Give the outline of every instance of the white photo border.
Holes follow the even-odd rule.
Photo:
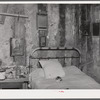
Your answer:
[[[58,99],[58,98],[61,99],[59,98],[64,99],[73,99],[77,98],[75,99],[79,98],[77,99],[82,98],[82,99],[89,98],[87,99],[92,98],[98,98],[96,99],[100,98],[100,90],[93,89],[89,90],[81,90],[83,89],[77,90],[62,90],[64,89],[58,90],[2,90],[1,88],[0,93],[0,99],[45,99],[43,98],[48,99],[55,99],[53,98]],[[66,4],[64,3],[69,4],[100,4],[100,1],[72,1],[68,0],[70,1],[4,1],[0,2],[0,4],[16,4],[14,3],[19,4],[36,4],[40,3],[49,4]]]

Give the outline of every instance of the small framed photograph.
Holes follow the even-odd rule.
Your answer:
[[[24,39],[22,38],[10,38],[10,56],[23,56],[24,54]]]

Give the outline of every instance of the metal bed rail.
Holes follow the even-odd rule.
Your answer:
[[[79,63],[81,63],[81,55],[80,50],[76,48],[72,48],[60,47],[54,47],[56,48],[52,47],[53,48],[49,47],[43,47],[41,48],[39,47],[33,50],[32,51],[30,55],[29,56],[29,74],[32,67],[33,68],[30,61],[32,59],[40,59],[38,60],[43,59],[64,59],[65,60],[67,58],[78,58],[79,59]],[[34,56],[35,52],[38,52],[39,50],[40,52],[43,51],[57,51],[55,52],[60,51],[74,51],[78,53],[78,55],[76,56],[65,56],[65,55],[64,53],[63,57],[54,57],[56,56],[52,57],[45,57],[41,56],[43,57],[39,57],[35,56],[37,57]]]
[[[58,47],[54,48],[48,47],[50,48],[46,47],[41,47],[43,48],[37,48],[32,51],[29,57],[31,59],[55,59],[60,58],[58,59],[62,58],[60,59],[67,58],[80,58],[81,60],[81,54],[79,49],[75,48],[68,48],[64,47],[66,48],[62,47]],[[42,52],[40,51],[76,51],[78,54],[78,56],[73,56],[67,57],[69,56],[59,57],[35,57],[34,54],[36,52],[38,51]]]

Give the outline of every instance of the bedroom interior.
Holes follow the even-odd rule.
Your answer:
[[[0,89],[100,89],[100,33],[100,5],[94,4],[0,4]]]

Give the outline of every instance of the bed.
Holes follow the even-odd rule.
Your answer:
[[[38,68],[35,70],[31,72],[30,71],[29,78],[29,83],[30,83],[29,85],[31,89],[100,89],[100,84],[98,83],[92,78],[84,73],[77,67],[73,65],[69,65],[71,66],[66,66],[62,67],[63,71],[64,71],[64,75],[60,77],[60,75],[56,76],[58,77],[50,78],[46,78],[44,72],[43,74],[44,70],[43,68]],[[29,59],[53,59],[57,58],[55,59],[61,58],[59,59],[72,58],[79,59],[80,63],[81,61],[81,55],[79,50],[75,48],[69,48],[71,49],[65,48],[60,48],[62,49],[56,48],[57,49],[45,48],[38,48],[34,50],[33,51],[31,55],[33,55],[29,57],[31,58]],[[68,51],[74,51],[78,54],[74,56],[70,56],[66,55],[68,56],[63,55],[63,57],[42,57],[44,56],[40,57],[34,57],[34,55],[33,57],[34,52],[39,51],[43,51],[41,50],[45,51],[43,50],[47,51],[51,50],[56,51],[60,50],[65,51],[65,50]]]

